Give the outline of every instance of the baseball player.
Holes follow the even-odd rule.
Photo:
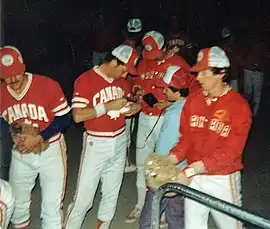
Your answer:
[[[138,18],[133,18],[128,21],[127,26],[127,30],[128,34],[126,36],[127,38],[123,44],[128,45],[135,49],[138,53],[139,56],[141,53],[141,45],[138,44],[140,40],[141,33],[142,27],[142,21]],[[132,164],[130,152],[131,138],[131,136],[135,126],[135,117],[126,117],[126,124],[127,144],[127,153],[126,162],[125,173],[134,172],[136,169],[136,165]],[[128,76],[127,74],[126,80],[128,80],[132,88],[133,82],[133,76],[129,74]]]
[[[7,229],[10,221],[10,219],[14,210],[14,203],[15,201],[11,186],[10,185],[7,181],[0,179],[0,228],[3,229]]]
[[[62,229],[62,203],[64,195],[66,180],[66,147],[62,131],[65,128],[69,126],[71,118],[67,101],[58,83],[47,77],[25,72],[26,68],[21,54],[17,48],[10,46],[6,46],[0,49],[0,61],[1,71],[0,75],[2,82],[0,85],[1,89],[1,103],[0,114],[10,125],[16,123],[25,123],[39,128],[40,132],[36,135],[24,134],[20,134],[20,151],[13,149],[10,170],[10,184],[13,190],[15,199],[15,210],[11,220],[14,228],[18,228],[29,229],[30,219],[30,213],[31,193],[37,178],[39,176],[42,194],[41,215],[43,229]],[[30,153],[33,147],[46,141],[49,145],[44,151],[39,154]]]
[[[150,92],[159,101],[153,107],[143,100],[142,107],[142,112],[140,112],[137,136],[136,156],[137,174],[137,179],[136,183],[138,196],[137,203],[132,212],[127,216],[126,221],[128,223],[132,223],[139,219],[144,202],[146,193],[146,188],[144,172],[144,164],[149,154],[154,151],[155,144],[158,137],[163,120],[164,109],[170,105],[171,103],[167,101],[162,89],[155,87],[163,76],[169,66],[173,65],[181,67],[183,71],[188,71],[190,67],[180,56],[175,55],[172,53],[167,53],[164,47],[164,38],[162,34],[156,31],[150,31],[144,35],[142,42],[144,49],[142,53],[143,58],[139,63],[137,70],[138,72],[138,76],[134,83],[133,90],[136,90],[143,95],[149,95]]]
[[[70,205],[65,222],[65,229],[80,229],[87,212],[92,206],[99,181],[102,183],[102,197],[98,212],[98,216],[97,229],[108,229],[115,213],[119,192],[121,185],[125,166],[126,150],[125,116],[131,116],[138,112],[141,108],[140,104],[128,103],[126,99],[131,90],[127,85],[125,78],[128,72],[135,75],[137,74],[135,66],[138,58],[137,52],[131,47],[126,45],[120,45],[113,50],[110,55],[106,56],[106,61],[101,65],[85,72],[76,81],[74,87],[74,93],[72,101],[73,117],[75,122],[84,122],[84,126],[86,130],[83,135],[83,148],[79,172],[77,188],[73,203]]]
[[[190,184],[190,187],[236,205],[241,206],[241,191],[240,172],[243,168],[242,159],[242,153],[247,139],[251,124],[251,112],[249,106],[239,93],[231,89],[228,84],[223,82],[230,66],[229,60],[224,51],[217,46],[203,49],[199,52],[196,65],[190,69],[193,72],[197,72],[197,80],[200,84],[202,88],[196,93],[191,94],[187,99],[181,115],[181,122],[180,131],[182,135],[179,142],[170,152],[170,158],[176,165],[184,159],[187,159],[188,164],[179,175],[179,183]],[[213,216],[219,229],[233,229],[242,228],[241,223],[235,219],[222,213],[213,210],[188,198],[184,202],[185,210],[185,229],[207,229],[209,212]]]
[[[175,146],[179,139],[180,135],[179,131],[180,121],[179,117],[180,117],[186,98],[188,95],[190,85],[193,80],[193,76],[181,70],[180,66],[170,66],[167,70],[159,86],[164,87],[164,92],[168,100],[174,103],[169,107],[166,110],[163,123],[161,127],[160,133],[156,143],[155,152],[156,152],[162,155],[168,155],[169,151]],[[178,195],[174,197],[164,198],[161,205],[161,212],[165,212],[167,224],[169,229],[184,229],[184,201],[183,196]],[[144,205],[140,219],[140,229],[151,229],[151,219],[152,205],[154,194],[154,190],[149,188],[146,195],[146,199]],[[183,160],[178,166],[179,168],[183,168],[187,165],[186,160]]]

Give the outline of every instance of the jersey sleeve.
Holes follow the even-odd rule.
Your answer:
[[[190,147],[189,134],[189,123],[190,123],[188,114],[189,104],[190,103],[189,98],[188,98],[183,107],[180,118],[180,125],[179,129],[181,138],[180,136],[178,143],[170,150],[169,155],[174,155],[177,157],[178,161],[179,162],[183,161],[186,157],[187,152]]]
[[[233,162],[242,157],[242,155],[246,142],[251,125],[251,113],[250,109],[247,104],[240,109],[238,105],[237,113],[235,113],[232,122],[230,131],[225,144],[217,144],[215,149],[216,153],[210,157],[206,157],[202,159],[205,169],[207,173],[214,173],[216,169],[224,168],[226,167],[230,167]]]
[[[72,108],[85,108],[89,106],[92,106],[92,104],[89,98],[90,95],[89,94],[91,93],[89,89],[90,85],[88,81],[87,83],[85,79],[84,81],[83,75],[76,80],[74,84],[74,88],[72,102]]]
[[[63,92],[60,86],[57,82],[53,81],[53,83],[51,83],[50,89],[53,93],[52,94],[52,98],[50,104],[50,108],[52,112],[53,112],[55,116],[62,116],[66,114],[70,111],[70,107],[68,104],[66,97]]]

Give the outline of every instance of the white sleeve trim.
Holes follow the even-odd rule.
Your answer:
[[[60,111],[55,113],[55,116],[62,116],[68,113],[71,109],[69,106],[64,109]]]
[[[85,108],[88,106],[84,103],[80,103],[76,102],[78,103],[72,103],[72,104],[71,108]]]
[[[74,98],[73,96],[72,103],[75,102],[83,103],[88,104],[89,104],[89,100],[85,98],[76,96]]]
[[[65,101],[65,102],[59,105],[52,110],[54,113],[55,113],[63,109],[68,106],[67,101]]]

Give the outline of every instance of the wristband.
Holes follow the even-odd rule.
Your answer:
[[[99,117],[105,114],[106,113],[106,109],[104,104],[99,103],[99,105],[98,103],[95,107],[94,105],[94,108],[96,112],[96,117]]]
[[[182,171],[184,175],[188,178],[192,177],[196,175],[195,170],[193,167],[187,166],[182,170]]]

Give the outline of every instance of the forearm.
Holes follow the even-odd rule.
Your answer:
[[[72,113],[73,119],[75,123],[83,122],[89,120],[90,120],[97,117],[97,114],[95,108],[74,108],[72,111]]]
[[[77,123],[82,122],[96,118],[100,117],[107,113],[107,112],[113,110],[118,109],[120,108],[115,108],[115,102],[118,100],[114,100],[103,104],[101,103],[98,104],[91,108],[86,107],[84,108],[73,108],[72,114],[73,116],[73,120]],[[122,108],[124,105],[125,104],[122,104]]]
[[[40,136],[42,137],[44,141],[48,140],[48,139],[59,132],[63,131],[66,128],[70,125],[71,119],[71,114],[69,113],[62,116],[56,116],[49,126],[47,128],[40,132]]]
[[[125,115],[127,116],[131,116],[136,114],[141,111],[142,107],[142,104],[140,102],[136,102],[138,103],[134,103],[131,107],[131,109],[129,113],[130,114]]]

